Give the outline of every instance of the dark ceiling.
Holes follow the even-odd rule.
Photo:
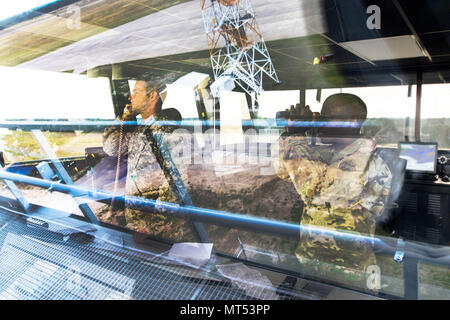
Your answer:
[[[441,83],[450,81],[450,0],[418,1],[398,0],[398,6],[391,0],[323,0],[322,6],[329,32],[300,38],[288,39],[266,42],[279,77],[284,82],[279,88],[269,81],[264,81],[265,90],[278,89],[320,88],[367,86],[382,85],[414,84],[417,82],[417,73],[422,72],[424,83]],[[192,71],[208,73],[212,76],[208,50],[129,62],[123,62],[123,76],[134,78],[158,78],[170,80]],[[352,53],[340,46],[341,42],[409,35],[416,34],[424,47],[430,54],[431,60],[425,56],[417,58],[377,61],[368,61]],[[366,12],[368,5],[378,5],[381,10],[381,30],[369,30],[365,24],[369,15]],[[313,65],[314,57],[332,53],[332,58],[325,64]],[[102,66],[100,74],[111,75],[111,66]]]

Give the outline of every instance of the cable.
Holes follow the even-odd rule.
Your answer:
[[[114,186],[113,190],[113,194],[115,195],[117,191],[120,172],[121,153],[123,140],[123,129],[124,125],[123,123],[123,119],[121,119],[120,122],[119,137],[119,141],[118,152],[116,170]],[[115,197],[112,197],[110,207],[108,213],[108,217],[111,217],[113,213],[113,209]]]

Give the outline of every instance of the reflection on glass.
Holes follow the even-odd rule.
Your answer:
[[[57,0],[56,11],[24,14],[19,21],[2,21],[0,33],[0,149],[3,175],[14,175],[17,190],[41,212],[83,218],[90,209],[107,228],[102,231],[120,230],[120,247],[126,242],[145,247],[152,238],[160,243],[199,242],[212,243],[213,252],[278,271],[279,283],[291,281],[279,270],[287,271],[306,282],[334,284],[375,295],[382,293],[409,298],[417,278],[419,298],[449,298],[449,271],[447,259],[450,156],[448,61],[445,21],[445,0],[430,1],[419,8],[411,1],[397,1],[404,10],[403,15],[397,6],[382,6],[383,28],[377,28],[377,13],[369,14],[363,1],[202,1],[174,0],[148,1],[79,1],[72,8]],[[18,207],[8,178],[0,182],[0,211]],[[24,287],[21,279],[47,266],[56,276],[63,270],[32,258],[19,276],[18,288]],[[202,14],[201,3],[221,8],[223,20]],[[130,297],[136,280],[125,276],[123,292],[110,295]],[[265,42],[259,56],[248,56],[264,35]],[[0,212],[0,232],[4,226],[11,212]],[[44,134],[40,144],[30,132],[38,129]],[[29,177],[38,179],[39,186],[19,181]],[[80,270],[69,265],[66,272],[75,276]],[[418,36],[409,34],[409,24],[417,27]],[[82,23],[77,24],[75,12],[81,13]],[[8,287],[0,296],[11,293],[13,287]],[[217,92],[226,81],[227,91]],[[245,274],[257,274],[235,266]],[[283,81],[268,81],[268,75]],[[21,235],[8,238],[19,242]],[[418,260],[418,276],[413,272]],[[265,84],[256,91],[255,83]],[[249,36],[259,29],[257,38]],[[384,23],[388,18],[396,24]]]
[[[280,140],[280,151],[277,169],[278,175],[282,178],[291,180],[303,202],[300,220],[301,225],[306,227],[311,226],[334,230],[349,231],[362,235],[374,236],[377,216],[381,214],[388,198],[392,177],[389,168],[380,157],[375,155],[375,141],[361,137],[360,125],[355,128],[339,128],[327,127],[319,128],[320,142],[312,144],[305,129],[298,128],[295,134],[286,133]],[[341,282],[354,277],[353,284],[364,288],[368,277],[364,274],[370,266],[376,265],[376,260],[370,244],[361,239],[350,242],[325,234],[314,234],[306,229],[300,233],[300,240],[295,253],[306,272],[336,277],[342,276]],[[321,118],[331,121],[363,121],[367,115],[366,104],[358,96],[347,94],[336,94],[326,98],[321,111]],[[312,116],[312,112],[308,110],[300,113],[305,117]],[[292,109],[291,114],[296,112]]]
[[[450,99],[449,93],[450,85],[448,84],[431,84],[423,86],[421,116],[421,137],[423,141],[432,142],[437,142],[440,149],[450,149],[450,111],[445,102]]]

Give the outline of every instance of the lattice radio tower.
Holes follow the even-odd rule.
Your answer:
[[[281,83],[278,78],[265,43],[257,25],[254,12],[251,5],[250,0],[200,0],[204,25],[207,37],[208,44],[213,71],[216,83],[229,81],[233,81],[249,94],[253,92],[258,96],[263,90],[263,75],[265,74],[277,84]]]

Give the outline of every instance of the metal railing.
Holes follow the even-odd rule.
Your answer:
[[[330,229],[290,223],[264,218],[190,206],[181,206],[176,204],[132,196],[121,195],[97,190],[93,190],[83,187],[59,183],[3,171],[0,175],[0,179],[26,184],[46,189],[50,192],[61,192],[76,198],[83,198],[109,204],[112,198],[116,201],[123,203],[132,208],[141,210],[145,212],[172,215],[186,219],[192,219],[202,222],[250,231],[260,232],[298,239],[300,232],[308,232],[333,237],[340,240],[352,242],[361,241],[372,245],[377,252],[394,256],[398,249],[396,239],[379,236],[375,237]],[[425,261],[450,267],[450,247],[433,248],[406,240],[402,250],[406,256],[412,257]]]
[[[72,121],[56,121],[45,120],[41,121],[0,121],[0,128],[13,130],[17,129],[28,130],[45,130],[59,132],[81,130],[79,131],[100,132],[109,127],[121,125],[121,121],[111,120],[94,120]],[[331,127],[336,128],[340,127],[351,128],[359,127],[361,125],[355,122],[339,121],[291,121],[276,119],[256,119],[252,120],[242,120],[242,126],[269,129],[281,129],[287,127]],[[161,126],[176,126],[186,128],[192,128],[198,126],[211,127],[220,127],[220,120],[193,120],[184,120],[178,121],[164,120],[156,121],[155,124]],[[138,126],[145,124],[140,124],[136,121],[124,121],[123,125],[128,126]]]

